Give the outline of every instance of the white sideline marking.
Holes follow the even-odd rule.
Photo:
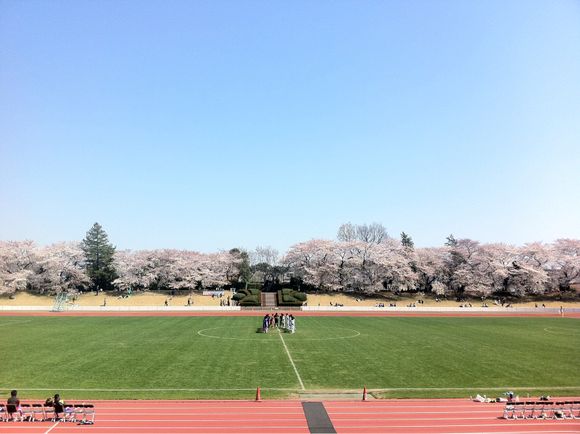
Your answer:
[[[215,391],[255,391],[255,388],[61,388],[57,387],[43,388],[27,388],[19,387],[18,390],[27,391],[52,391],[57,389],[63,391],[100,392],[194,392],[203,391],[212,392]],[[516,387],[508,386],[497,387],[475,386],[469,387],[444,387],[388,388],[372,388],[372,391],[380,392],[391,391],[449,391],[476,390],[498,390],[503,391],[507,390],[546,389],[565,390],[580,389],[580,386],[520,386]],[[262,387],[261,390],[282,391],[295,391],[297,388],[278,388]],[[361,389],[339,389],[341,393],[358,393]],[[315,389],[315,391],[322,393],[332,393],[338,389]],[[13,386],[0,385],[0,389],[8,390]],[[288,355],[291,359],[289,352]]]
[[[31,320],[11,320],[13,321],[4,322],[0,323],[0,327],[5,326],[11,326],[17,324],[28,323],[33,321]]]
[[[390,388],[373,388],[372,391],[443,391],[466,390],[471,390],[475,389],[482,390],[505,390],[512,389],[510,390],[543,389],[548,389],[563,390],[576,389],[580,388],[580,386],[519,386],[515,387],[509,386],[496,387],[476,386],[470,387],[430,387]]]
[[[211,392],[218,391],[255,391],[255,388],[138,388],[140,389],[124,388],[119,389],[111,388],[36,388],[20,388],[17,390],[28,391],[51,391],[57,389],[63,391],[101,392],[181,392],[186,392],[190,391],[194,392],[203,391]],[[284,391],[295,391],[295,388],[274,388],[262,387],[261,390]],[[2,387],[7,390],[11,387]]]
[[[302,390],[306,390],[306,389],[301,378],[293,360],[284,340],[281,332],[279,330],[279,335],[284,347],[292,366],[295,372]]]
[[[59,423],[59,421],[58,421],[46,431],[45,432],[44,434],[49,434]]]
[[[543,330],[548,333],[559,335],[567,335],[574,336],[578,334],[578,330],[573,330],[561,327],[547,327],[543,329]]]

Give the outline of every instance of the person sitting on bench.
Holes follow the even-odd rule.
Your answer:
[[[19,419],[18,415],[20,414],[20,401],[17,396],[17,390],[12,390],[10,396],[7,401],[6,412],[10,420],[17,420]]]
[[[59,394],[55,394],[54,397],[53,403],[54,413],[54,417],[55,421],[63,420],[62,417],[64,414],[64,401],[62,400],[61,399]]]

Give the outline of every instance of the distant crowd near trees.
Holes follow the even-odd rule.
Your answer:
[[[499,243],[485,244],[469,239],[457,239],[451,234],[441,247],[416,248],[410,235],[403,232],[399,239],[391,238],[381,224],[360,225],[344,224],[339,228],[336,240],[311,240],[294,245],[281,258],[276,250],[269,247],[258,247],[252,252],[237,248],[209,254],[192,251],[168,249],[132,251],[117,251],[100,225],[96,222],[83,241],[40,246],[31,241],[0,241],[0,294],[10,294],[23,290],[39,294],[99,290],[195,290],[209,288],[246,287],[257,282],[264,287],[292,286],[301,290],[344,291],[370,294],[380,292],[400,293],[417,291],[450,297],[512,296],[541,295],[571,291],[575,283],[580,283],[580,240],[560,239],[552,243],[533,242],[518,247]]]

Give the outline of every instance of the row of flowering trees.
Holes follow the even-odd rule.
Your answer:
[[[468,239],[455,240],[451,236],[445,246],[436,248],[415,248],[411,245],[389,238],[373,243],[358,240],[342,241],[314,240],[294,245],[284,257],[285,264],[307,284],[320,289],[335,291],[351,290],[370,293],[384,290],[433,292],[439,295],[455,295],[486,296],[496,293],[517,296],[528,294],[539,294],[570,289],[571,284],[580,279],[580,240],[561,239],[551,244],[533,243],[519,247],[502,244],[484,244]]]
[[[117,278],[113,282],[113,286],[120,290],[190,289],[223,286],[237,279],[237,272],[241,254],[236,250],[211,254],[205,254],[196,252],[163,249],[147,251],[116,251],[113,263]],[[39,246],[31,241],[0,241],[0,294],[11,294],[21,289],[40,294],[53,294],[65,291],[88,290],[95,289],[88,274],[87,259],[80,243],[60,243],[47,246]]]
[[[501,244],[482,244],[474,240],[449,238],[445,246],[433,248],[414,248],[412,243],[399,241],[388,237],[375,238],[371,241],[353,237],[342,237],[343,241],[313,240],[293,245],[279,263],[272,253],[268,264],[263,262],[254,264],[252,269],[265,273],[270,268],[276,271],[281,280],[291,278],[310,287],[329,291],[356,291],[370,293],[381,291],[421,291],[444,295],[486,296],[496,293],[518,296],[568,290],[573,283],[580,281],[580,240],[560,239],[551,244],[531,243],[520,247]],[[236,249],[210,254],[188,251],[163,249],[142,251],[115,251],[113,263],[116,275],[113,286],[121,290],[192,289],[218,287],[249,279],[245,252]],[[0,294],[10,294],[21,289],[40,294],[52,294],[68,291],[93,289],[87,270],[87,259],[80,243],[60,243],[41,247],[30,241],[0,241]]]

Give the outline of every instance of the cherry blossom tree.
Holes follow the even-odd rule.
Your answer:
[[[43,247],[36,248],[36,262],[34,266],[34,273],[28,276],[28,288],[32,291],[41,294],[57,294],[61,292],[74,292],[80,290],[86,289],[90,286],[91,282],[86,272],[85,265],[85,255],[79,243],[58,243]]]
[[[527,293],[532,294],[538,294],[544,292],[548,279],[547,272],[536,264],[528,262],[522,254],[522,249],[516,247],[503,244],[488,244],[482,246],[487,260],[488,269],[484,271],[490,274],[494,283],[493,288],[496,292],[507,293],[512,295],[521,296]]]
[[[553,250],[553,263],[557,265],[553,267],[552,274],[560,290],[570,290],[572,282],[580,279],[580,240],[570,239],[559,239],[554,243]]]
[[[433,292],[440,296],[445,295],[448,289],[447,283],[448,281],[448,274],[446,268],[446,259],[449,254],[449,249],[446,247],[441,247],[437,248],[423,248],[415,250],[415,270],[417,274],[417,287],[421,290],[427,292]]]
[[[468,239],[459,239],[450,244],[449,253],[447,261],[449,280],[449,286],[459,298],[464,295],[473,296],[482,296],[489,295],[493,290],[493,281],[489,272],[488,274],[488,259],[479,242]]]
[[[230,281],[233,271],[239,259],[234,255],[228,252],[223,252],[211,254],[204,254],[192,251],[162,249],[149,251],[138,251],[134,252],[126,251],[117,252],[115,265],[120,276],[114,282],[119,289],[129,289],[144,290],[148,289],[191,290],[195,289],[199,286],[204,287],[213,287],[227,285]]]
[[[324,290],[338,290],[353,289],[366,292],[373,292],[385,289],[385,285],[389,285],[394,289],[401,291],[416,288],[417,276],[411,268],[408,260],[403,253],[403,246],[393,240],[379,244],[360,241],[338,242],[323,240],[313,240],[308,242],[295,245],[289,251],[284,260],[297,276],[301,277],[305,283]]]
[[[29,277],[34,273],[34,267],[36,263],[35,245],[33,241],[0,241],[0,294],[12,294],[17,291],[27,289]]]
[[[338,262],[334,256],[334,242],[326,240],[311,240],[306,242],[300,243],[292,246],[284,259],[284,263],[292,269],[296,277],[300,277],[307,284],[323,290],[336,290],[340,288],[337,277],[338,271],[337,264]]]
[[[151,251],[146,250],[133,252],[128,250],[123,251],[117,251],[115,255],[115,267],[119,275],[117,279],[113,282],[116,287],[122,290],[143,290],[150,289],[157,280],[156,269],[157,264],[156,260],[157,254]]]

